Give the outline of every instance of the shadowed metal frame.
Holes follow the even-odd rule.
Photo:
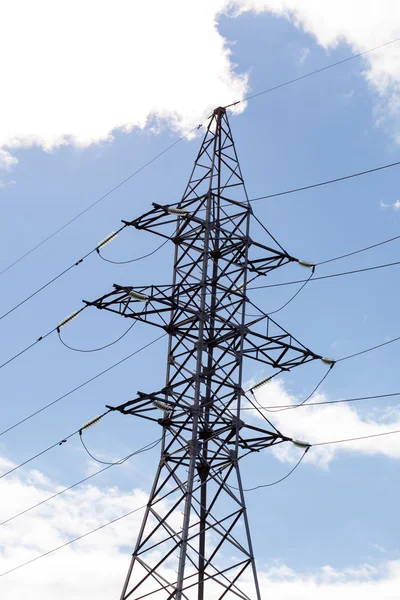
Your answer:
[[[165,600],[220,600],[224,598],[261,599],[238,460],[249,454],[289,440],[270,423],[270,430],[245,423],[241,418],[243,362],[245,358],[251,358],[281,371],[321,358],[299,342],[265,314],[246,321],[246,288],[249,274],[264,275],[297,259],[288,254],[271,235],[267,245],[253,241],[249,235],[252,214],[225,108],[217,108],[212,115],[187,187],[181,201],[172,205],[153,203],[153,210],[126,224],[172,240],[175,248],[172,285],[133,286],[114,285],[114,291],[86,304],[162,328],[169,334],[166,385],[154,393],[138,392],[137,397],[111,409],[153,421],[162,427],[163,436],[160,460],[120,600],[147,598]],[[172,225],[176,228],[172,239],[166,232]]]

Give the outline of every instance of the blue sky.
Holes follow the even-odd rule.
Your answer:
[[[287,598],[303,598],[305,579],[319,583],[329,596],[341,582],[350,586],[369,577],[382,583],[381,597],[392,598],[389,582],[398,577],[399,551],[397,529],[399,441],[364,442],[312,457],[282,484],[247,496],[257,562],[269,581]],[[366,80],[367,61],[357,60],[250,101],[243,113],[231,117],[231,125],[250,197],[277,192],[399,160],[395,114],[379,120],[384,95]],[[13,148],[11,153],[19,162],[3,173],[0,200],[3,227],[0,242],[0,270],[177,139],[177,125],[157,115],[144,128],[113,132],[113,140],[104,140],[82,149],[71,143],[47,152],[40,146]],[[254,203],[255,213],[293,256],[317,262],[398,235],[399,214],[392,205],[399,200],[397,168],[318,189]],[[175,202],[184,190],[201,138],[182,142],[2,276],[1,314],[87,252],[124,220],[140,215],[154,202]],[[397,267],[370,273],[310,283],[291,305],[275,319],[315,352],[338,358],[400,335]],[[230,42],[231,62],[237,75],[248,74],[248,86],[256,92],[348,56],[354,48],[345,43],[325,50],[316,38],[288,19],[268,13],[247,12],[239,17],[219,16],[218,33]],[[138,390],[156,390],[164,381],[166,341],[162,341],[0,438],[0,460],[19,463],[75,430],[110,404],[126,401]],[[139,324],[120,343],[102,352],[84,354],[69,352],[54,335],[0,371],[2,394],[0,417],[2,430],[158,336],[158,330]],[[1,362],[58,324],[66,315],[80,308],[82,299],[93,300],[111,289],[112,284],[169,283],[171,275],[172,247],[148,259],[125,266],[110,265],[93,256],[1,322]],[[16,478],[2,481],[3,493],[10,493],[1,512],[2,519],[29,505],[43,490],[69,485],[95,469],[76,438],[40,458]],[[397,401],[367,401],[344,413],[330,407],[319,413],[282,416],[278,426],[288,435],[312,435],[312,442],[345,437],[353,433],[395,429],[400,420]],[[398,345],[393,345],[336,366],[320,391],[327,400],[398,391]],[[156,449],[91,481],[104,502],[96,506],[95,516],[86,511],[78,531],[84,531],[118,514],[117,506],[130,510],[133,489],[148,491],[159,455]],[[114,414],[85,435],[90,449],[103,460],[120,458],[159,436],[157,427]],[[79,348],[94,348],[112,341],[127,328],[123,321],[93,309],[86,311],[62,332],[66,342]],[[320,363],[293,371],[269,391],[264,387],[258,398],[268,403],[305,398],[326,371]],[[45,528],[43,545],[15,541],[11,523],[2,545],[7,569],[59,543],[47,526],[52,519],[50,506],[25,527]],[[277,479],[291,469],[293,457],[266,452],[242,462],[245,488]],[[125,260],[150,252],[159,242],[150,235],[127,229],[103,251],[112,260]],[[318,268],[319,275],[398,260],[398,241],[369,252]],[[280,306],[295,289],[287,287],[253,292],[252,299],[268,312]],[[119,562],[114,573],[123,574],[136,533],[127,520],[122,538],[126,555],[115,547]],[[36,585],[49,560],[57,572],[63,561],[63,551],[26,569],[24,577]],[[275,282],[305,277],[308,272],[292,265],[271,276]],[[8,598],[20,598],[16,574],[0,580]],[[247,380],[265,375],[262,368],[246,366]],[[378,52],[399,56],[397,45]],[[68,550],[68,559],[76,570],[78,557]],[[90,498],[75,497],[89,510]],[[255,224],[253,236],[261,239],[262,231]],[[45,578],[45,594],[55,582]],[[272,570],[290,568],[289,576]],[[67,539],[72,528],[58,534]],[[326,565],[336,573],[336,579],[327,572]],[[56,590],[65,588],[61,576]]]

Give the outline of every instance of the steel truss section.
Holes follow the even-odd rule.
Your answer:
[[[163,328],[168,334],[166,387],[156,392],[138,392],[137,397],[112,409],[159,423],[163,432],[161,457],[120,599],[183,600],[261,599],[238,460],[249,454],[289,440],[271,424],[265,429],[243,422],[240,409],[246,400],[242,386],[243,362],[246,357],[260,361],[275,369],[286,370],[321,357],[309,350],[267,316],[246,319],[247,283],[251,274],[263,275],[297,259],[288,254],[270,235],[266,245],[253,241],[250,236],[250,223],[252,215],[225,108],[217,108],[211,118],[187,187],[181,201],[171,205],[158,203],[147,213],[127,224],[172,240],[175,247],[172,284],[136,287],[115,285],[113,291],[87,304]]]

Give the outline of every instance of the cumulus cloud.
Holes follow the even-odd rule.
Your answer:
[[[242,99],[250,87],[246,73],[237,73],[231,59],[229,44],[218,31],[218,20],[222,14],[240,14],[247,11],[260,12],[266,11],[290,20],[312,36],[326,49],[335,48],[341,41],[349,44],[354,51],[362,51],[398,36],[400,29],[400,7],[396,0],[326,0],[205,0],[198,2],[183,0],[135,2],[128,0],[74,0],[54,2],[50,0],[4,0],[0,6],[0,54],[8,59],[2,62],[2,110],[0,116],[0,168],[10,169],[17,160],[12,155],[13,149],[37,145],[49,151],[65,143],[85,147],[102,140],[110,140],[115,131],[129,131],[151,125],[152,131],[160,131],[160,124],[181,132],[195,126],[214,106]],[[398,115],[400,108],[399,80],[400,72],[400,52],[393,46],[366,56],[364,76],[382,99],[385,114]],[[305,61],[308,53],[305,48],[298,60]]]
[[[84,147],[101,140],[109,140],[114,130],[129,131],[135,127],[144,128],[150,119],[166,121],[169,126],[180,131],[192,127],[215,106],[242,98],[247,88],[247,78],[234,72],[229,49],[224,39],[217,31],[216,16],[226,5],[225,0],[206,0],[196,3],[185,0],[133,2],[129,0],[87,0],[83,2],[76,0],[38,0],[34,4],[28,0],[6,0],[0,4],[0,54],[8,59],[2,61],[2,108],[0,120],[0,163],[5,169],[15,163],[8,150],[36,144],[47,150],[69,143]]]
[[[327,50],[336,48],[339,44],[344,43],[350,46],[354,53],[363,52],[400,36],[400,6],[397,0],[328,0],[322,2],[318,0],[232,0],[232,4],[239,12],[252,11],[256,13],[268,12],[287,19],[314,37],[318,44]],[[362,58],[364,67],[363,74],[373,90],[377,93],[379,99],[376,106],[378,122],[393,116],[397,122],[400,111],[400,47],[398,43],[385,48],[366,55]],[[400,128],[396,125],[395,136],[399,142]]]
[[[7,151],[3,149],[0,148],[0,170],[5,171],[10,171],[13,166],[18,162],[17,158],[13,156]]]
[[[400,209],[400,200],[398,200],[393,203],[386,203],[382,201],[380,201],[380,207],[383,209],[391,208],[392,209],[395,211],[396,211]]]
[[[16,600],[26,596],[30,600],[53,600],[55,594],[60,598],[108,600],[119,596],[129,563],[130,553],[142,516],[139,512],[32,564],[0,579],[0,597]],[[146,503],[148,494],[137,489],[130,493],[122,493],[118,488],[84,485],[65,494],[29,513],[1,527],[1,573],[66,542],[71,539]],[[318,600],[322,597],[331,600],[336,600],[339,594],[344,598],[382,599],[397,598],[400,581],[400,561],[392,560],[376,565],[363,564],[338,570],[328,565],[316,571],[301,573],[283,564],[259,565],[260,580],[263,597],[272,596],[278,600]],[[1,504],[0,509],[0,521],[60,490],[61,486],[38,471],[29,471],[24,475],[18,474],[0,481]],[[11,465],[8,461],[0,460],[1,469]],[[195,589],[189,598],[197,597]]]
[[[344,403],[318,406],[311,406],[297,409],[279,410],[273,407],[293,406],[299,403],[302,399],[294,396],[287,391],[283,380],[274,379],[255,392],[257,400],[261,406],[272,407],[265,414],[283,434],[296,439],[304,440],[311,444],[321,442],[379,434],[393,430],[400,430],[400,408],[376,408],[370,411]],[[349,452],[371,455],[379,455],[399,459],[400,455],[399,435],[395,434],[363,440],[312,448],[305,460],[326,467],[338,453]],[[301,452],[290,444],[282,444],[274,449],[275,456],[282,461],[293,462],[297,461]],[[309,402],[320,402],[328,400],[335,400],[340,398],[328,398],[322,393],[316,393]],[[256,416],[257,412],[250,410],[251,416]]]

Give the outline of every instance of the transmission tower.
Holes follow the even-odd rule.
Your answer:
[[[249,279],[272,271],[290,262],[298,261],[287,253],[271,235],[262,244],[249,237],[252,215],[225,108],[217,108],[212,115],[187,187],[181,200],[173,204],[153,204],[153,210],[126,224],[171,240],[175,247],[172,284],[140,287],[115,285],[112,292],[87,304],[164,329],[168,337],[166,385],[158,391],[138,392],[136,398],[111,409],[152,421],[162,427],[162,444],[160,461],[120,599],[182,600],[261,599],[238,460],[249,454],[289,440],[267,421],[265,428],[246,423],[241,417],[241,405],[247,401],[241,385],[244,359],[252,359],[265,364],[275,373],[321,358],[300,343],[268,316],[246,317],[246,307],[254,308],[245,294]]]

